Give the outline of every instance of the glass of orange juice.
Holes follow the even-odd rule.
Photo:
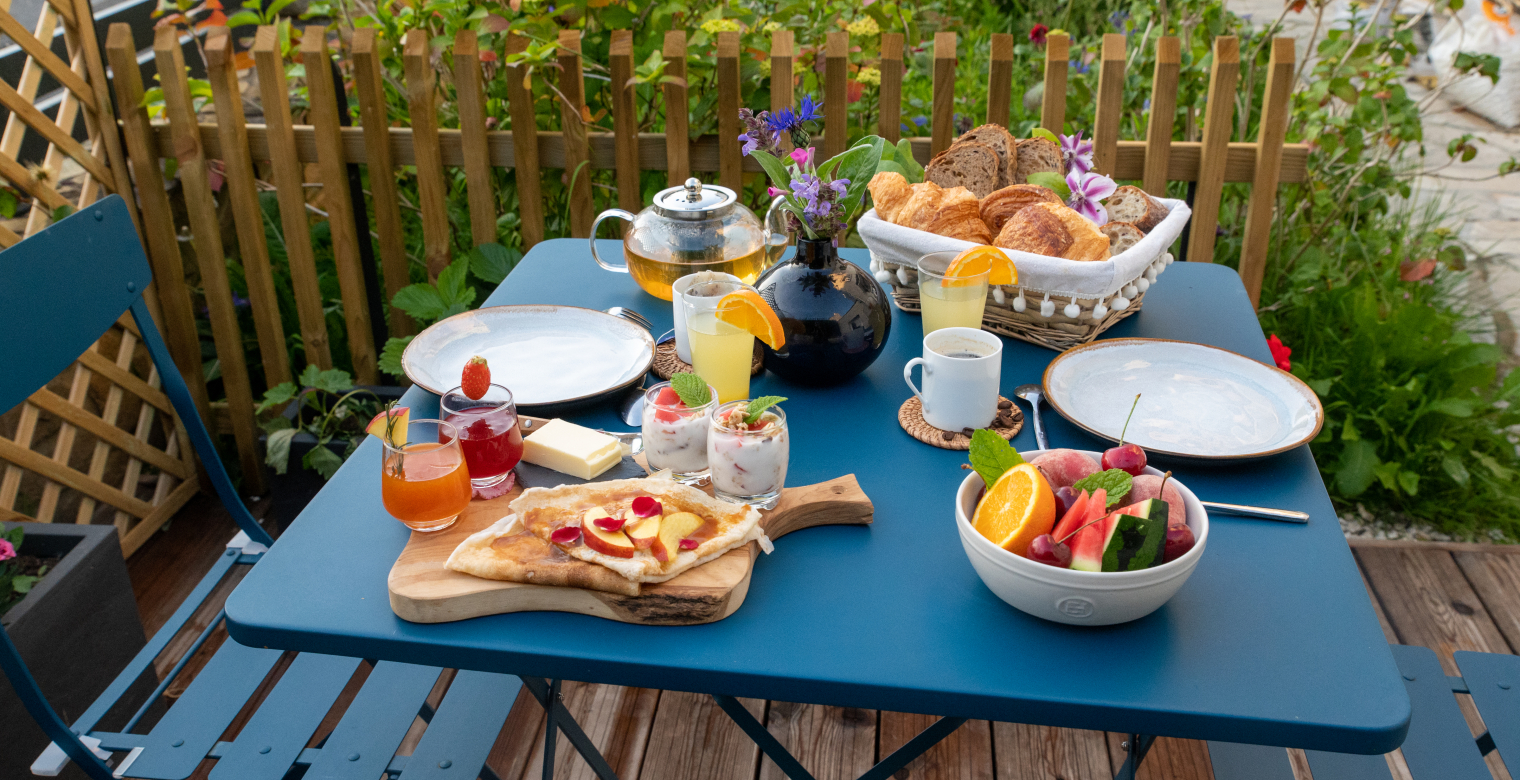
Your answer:
[[[404,445],[398,447],[387,439],[382,439],[384,449],[382,463],[381,486],[383,503],[390,514],[414,531],[429,532],[441,530],[452,525],[471,500],[472,488],[457,429],[452,423],[433,419],[415,419],[408,422]]]

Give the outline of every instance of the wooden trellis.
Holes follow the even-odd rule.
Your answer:
[[[29,398],[11,417],[16,426],[11,437],[0,436],[0,519],[52,522],[65,517],[79,523],[104,522],[117,526],[126,553],[134,551],[198,490],[198,480],[190,448],[131,320],[124,317],[55,381]],[[35,29],[28,31],[4,7],[0,9],[0,29],[28,55],[18,84],[0,83],[0,103],[11,112],[0,140],[0,175],[32,200],[22,233],[0,227],[0,246],[9,246],[49,226],[58,210],[82,209],[110,192],[131,196],[132,188],[87,0],[50,0],[41,8]],[[178,339],[178,368],[188,376],[202,410],[207,408],[194,320],[180,264],[156,266],[156,275],[173,274],[179,284],[167,286],[183,295],[163,296],[151,289],[149,302],[171,340]],[[65,90],[52,118],[32,105],[45,74]],[[27,133],[35,133],[48,143],[41,162],[25,167],[16,158]],[[50,46],[61,23],[69,61],[54,55]],[[81,144],[73,135],[82,120],[88,138]],[[78,192],[62,186],[61,179],[76,170],[69,182]],[[168,247],[177,243],[171,230]]]

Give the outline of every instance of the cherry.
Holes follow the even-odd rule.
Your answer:
[[[1033,561],[1059,568],[1069,568],[1072,557],[1069,547],[1064,543],[1055,541],[1051,534],[1042,534],[1032,540],[1026,552],[1026,557]]]
[[[1104,470],[1119,469],[1135,477],[1143,475],[1147,462],[1145,450],[1133,443],[1125,444],[1124,439],[1128,425],[1138,403],[1141,394],[1137,394],[1122,430],[1118,445],[1105,451],[1101,459],[1101,465]]]
[[[1072,490],[1070,486],[1064,486],[1059,488],[1053,493],[1056,501],[1056,518],[1063,518],[1070,509],[1078,494]]]
[[[1163,553],[1163,562],[1169,562],[1181,557],[1193,548],[1196,542],[1194,535],[1189,526],[1179,523],[1179,524],[1168,525]]]

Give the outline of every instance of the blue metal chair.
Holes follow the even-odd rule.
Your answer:
[[[1391,645],[1393,653],[1411,700],[1412,713],[1408,734],[1401,750],[1412,780],[1490,780],[1493,776],[1483,758],[1497,749],[1510,768],[1520,767],[1520,656],[1493,653],[1457,652],[1453,656],[1462,676],[1446,676],[1434,651],[1421,646]],[[1279,748],[1212,742],[1208,743],[1216,780],[1293,780],[1294,775],[1285,751]],[[1392,774],[1384,756],[1305,751],[1314,780],[1390,780]],[[1474,739],[1455,696],[1468,695],[1488,730]]]
[[[189,777],[205,759],[216,760],[212,778],[282,778],[293,769],[309,778],[498,778],[484,763],[523,684],[516,676],[458,672],[436,710],[426,702],[444,669],[304,653],[282,666],[283,652],[225,641],[167,713],[145,735],[132,732],[224,617],[219,614],[120,732],[97,731],[99,722],[145,671],[235,565],[254,565],[273,541],[242,504],[145,305],[143,294],[152,276],[124,203],[115,195],[84,209],[0,254],[0,410],[11,409],[44,385],[90,347],[125,312],[130,312],[173,404],[220,499],[242,530],[182,605],[98,699],[70,727],[48,703],[8,635],[0,629],[0,668],[53,744],[33,766],[33,774],[56,775],[70,759],[94,780],[128,777],[173,780]],[[363,685],[336,726],[316,748],[305,747],[362,664],[371,667]],[[279,674],[262,703],[230,742],[220,738],[272,675]],[[409,757],[394,754],[418,716],[429,725]]]

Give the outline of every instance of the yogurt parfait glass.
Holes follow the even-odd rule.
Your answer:
[[[783,488],[789,459],[789,437],[785,413],[775,405],[767,408],[755,424],[749,425],[742,422],[749,403],[747,399],[721,404],[713,413],[707,445],[707,458],[715,495],[722,499],[766,509],[774,507]]]
[[[708,477],[708,442],[712,411],[718,404],[717,392],[709,386],[709,403],[693,408],[684,404],[668,381],[651,386],[646,392],[643,406],[642,429],[643,451],[651,468],[655,470],[669,468],[676,480],[686,484],[702,482]]]

